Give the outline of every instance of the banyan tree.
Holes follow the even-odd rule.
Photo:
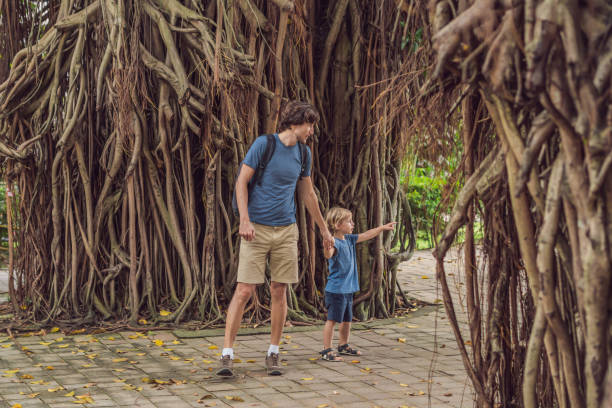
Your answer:
[[[202,325],[221,323],[235,280],[237,266],[238,224],[230,205],[236,170],[255,136],[275,131],[279,110],[286,100],[297,99],[312,102],[322,114],[311,149],[314,157],[312,175],[323,212],[332,205],[343,205],[354,212],[358,231],[393,220],[401,221],[396,233],[386,234],[359,252],[361,291],[356,297],[357,315],[362,318],[389,316],[408,301],[397,291],[396,264],[410,256],[414,243],[409,208],[399,182],[403,150],[409,132],[408,93],[399,97],[386,93],[390,79],[400,75],[401,60],[416,55],[405,43],[414,28],[412,12],[401,2],[286,0],[58,0],[39,1],[5,0],[1,2],[2,82],[0,86],[0,149],[3,178],[10,192],[11,217],[10,298],[18,317],[38,323],[65,322],[125,321],[135,325],[141,317],[171,322],[197,321]],[[300,235],[300,281],[288,292],[290,320],[304,321],[321,316],[325,269],[318,232],[299,202],[297,212]],[[247,317],[254,323],[268,319],[266,284],[262,286],[248,308]]]
[[[611,261],[612,213],[612,82],[612,6],[604,1],[517,0],[431,1],[428,40],[434,51],[429,80],[423,87],[423,95],[442,95],[461,118],[463,148],[462,169],[465,181],[435,252],[444,300],[479,407],[609,407],[612,403]],[[461,226],[466,228],[464,251],[465,304],[469,315],[469,330],[462,333],[453,314],[458,302],[450,296],[443,259]],[[484,229],[480,257],[474,246],[474,220],[482,222]]]

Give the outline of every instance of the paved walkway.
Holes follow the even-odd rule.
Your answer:
[[[137,407],[319,407],[473,407],[471,392],[455,340],[444,316],[443,306],[425,306],[403,318],[357,325],[351,336],[351,343],[363,351],[365,355],[338,363],[325,362],[317,358],[321,345],[321,329],[300,327],[290,328],[285,334],[281,348],[282,363],[287,369],[283,377],[267,377],[263,365],[264,353],[268,346],[269,336],[257,329],[240,336],[235,347],[237,354],[237,379],[219,380],[213,376],[223,339],[219,330],[195,332],[176,331],[151,332],[146,335],[133,332],[105,333],[95,335],[50,333],[12,339],[0,336],[0,407],[74,407],[76,403],[94,407],[128,406]],[[439,303],[436,287],[434,262],[429,252],[417,252],[412,260],[402,265],[399,276],[400,282],[410,296],[433,303]]]

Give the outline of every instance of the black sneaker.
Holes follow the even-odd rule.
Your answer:
[[[234,376],[233,369],[233,359],[229,356],[231,355],[226,355],[221,357],[220,362],[220,367],[218,371],[216,373],[217,376],[222,377],[232,377]]]
[[[279,354],[277,353],[270,353],[266,358],[265,363],[267,370],[267,374],[271,376],[277,376],[282,375],[282,370],[280,366],[279,359]]]

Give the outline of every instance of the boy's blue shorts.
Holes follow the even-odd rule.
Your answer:
[[[328,313],[327,320],[338,322],[351,322],[353,316],[352,312],[353,298],[353,293],[334,293],[325,291],[325,303]]]

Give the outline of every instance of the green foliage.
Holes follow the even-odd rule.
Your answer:
[[[410,52],[416,52],[420,46],[422,41],[423,28],[418,28],[413,35],[411,33],[407,33],[405,37],[401,40],[401,50],[403,50],[409,45],[413,44],[409,49]],[[399,23],[403,28],[404,22]]]
[[[8,237],[7,220],[6,197],[6,185],[4,182],[0,182],[0,267],[4,267],[4,264],[6,260],[6,256],[8,249]]]
[[[419,158],[419,151],[412,145],[405,159],[401,182],[404,186],[412,212],[415,231],[417,236],[416,249],[428,249],[434,247],[439,236],[434,236],[434,230],[441,234],[450,215],[450,208],[444,203],[453,203],[457,193],[461,190],[463,179],[452,177],[460,164],[462,148],[460,129],[457,129],[450,140],[445,142],[440,140],[435,141],[439,147],[439,155],[430,155],[429,159]],[[439,224],[434,228],[434,223]],[[449,186],[452,181],[453,185]]]
[[[425,162],[418,167],[415,166],[408,177],[408,182],[406,191],[408,200],[411,208],[417,236],[417,249],[422,249],[431,248],[435,245],[433,234],[433,222],[439,207],[447,180],[439,174],[437,174],[431,165]]]

